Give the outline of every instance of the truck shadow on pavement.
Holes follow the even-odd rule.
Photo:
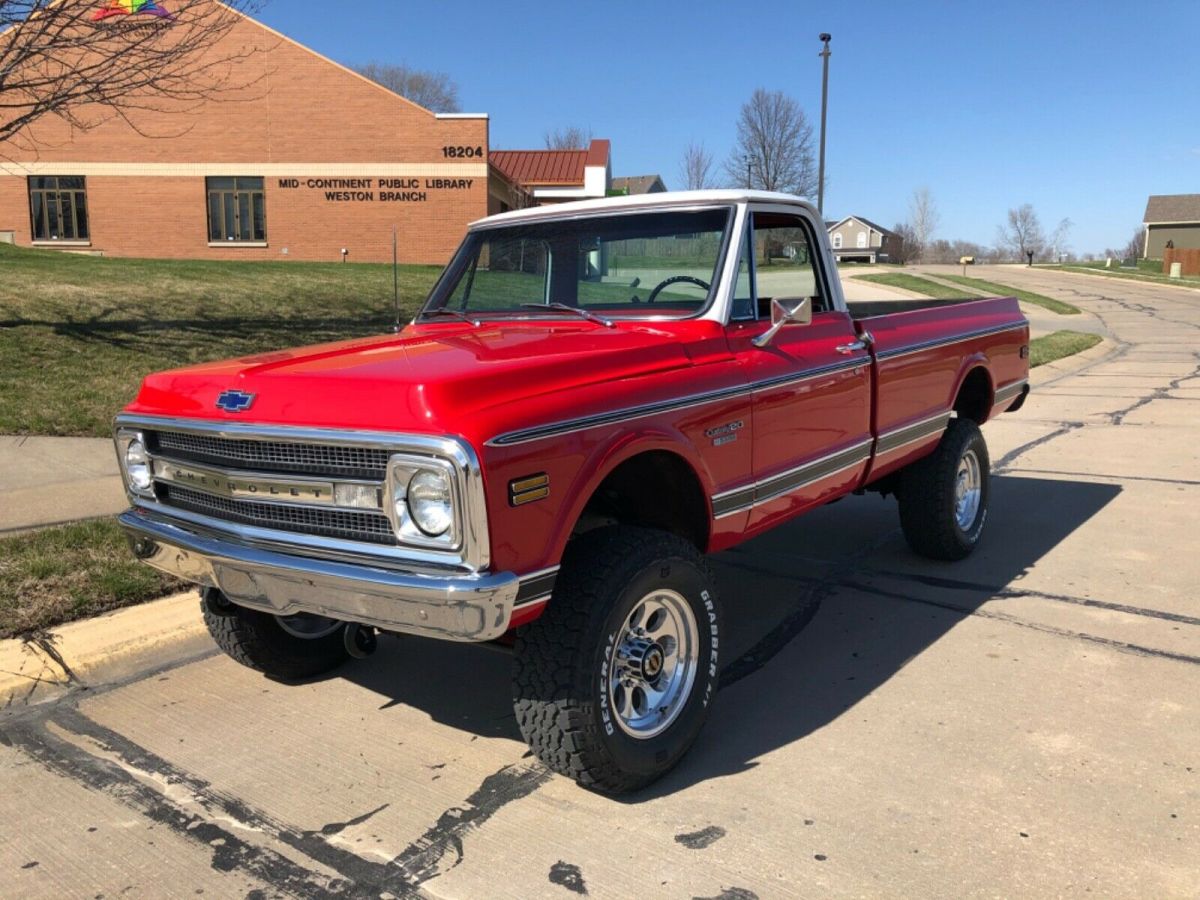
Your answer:
[[[900,533],[895,503],[874,496],[850,498],[817,511],[739,547],[711,558],[726,615],[721,698],[696,745],[673,772],[645,791],[624,799],[634,803],[679,791],[697,783],[754,768],[759,757],[802,738],[837,719],[899,672],[907,663],[969,616],[983,615],[1021,626],[1021,619],[1002,612],[1005,599],[1033,596],[1060,603],[1093,604],[1088,598],[1022,589],[1021,580],[1031,567],[1112,501],[1121,490],[1117,485],[993,475],[990,518],[983,544],[969,559],[956,563],[937,563],[912,554]],[[482,736],[521,739],[512,714],[508,654],[493,648],[401,638],[383,642],[375,658],[343,670],[343,676],[388,698],[381,711],[400,703],[420,709],[437,721]],[[1104,640],[1055,628],[1064,640]]]

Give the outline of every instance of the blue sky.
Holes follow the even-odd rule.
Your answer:
[[[258,18],[341,63],[394,62],[447,72],[459,83],[463,110],[490,113],[492,148],[540,148],[546,129],[578,123],[613,141],[614,175],[660,173],[669,186],[679,187],[679,158],[689,140],[701,141],[721,161],[733,146],[738,108],[758,86],[792,93],[816,125],[820,107],[819,31],[833,33],[827,147],[826,217],[858,213],[888,226],[905,219],[913,188],[929,186],[942,214],[937,236],[991,244],[1008,208],[1032,202],[1048,232],[1064,216],[1074,221],[1070,244],[1079,253],[1123,246],[1140,222],[1149,193],[1200,193],[1200,117],[1196,113],[1200,16],[1198,0],[1170,0],[1150,5],[1126,2],[803,2],[752,5],[696,0],[681,2],[532,3],[416,2],[385,0],[371,4],[332,4],[324,0],[270,0]]]

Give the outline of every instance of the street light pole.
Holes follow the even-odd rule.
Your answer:
[[[823,216],[823,204],[825,185],[825,162],[826,128],[828,81],[831,33],[820,33],[819,38],[825,46],[819,56],[823,57],[823,75],[820,138],[819,163],[818,205],[818,210]]]

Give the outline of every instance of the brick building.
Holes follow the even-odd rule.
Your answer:
[[[213,259],[340,260],[344,248],[350,261],[391,261],[393,226],[397,229],[401,262],[446,263],[470,221],[529,201],[489,160],[489,123],[486,114],[434,114],[244,16],[211,52],[253,51],[239,63],[239,89],[218,94],[196,107],[143,111],[135,117],[135,128],[116,118],[81,133],[54,117],[44,116],[22,140],[0,145],[0,237],[24,246],[51,247],[119,256]]]

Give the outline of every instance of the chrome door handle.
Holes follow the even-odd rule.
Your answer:
[[[871,332],[864,330],[861,334],[860,338],[850,343],[836,346],[836,351],[847,355],[859,350],[865,350],[871,348],[874,344],[875,340]]]

